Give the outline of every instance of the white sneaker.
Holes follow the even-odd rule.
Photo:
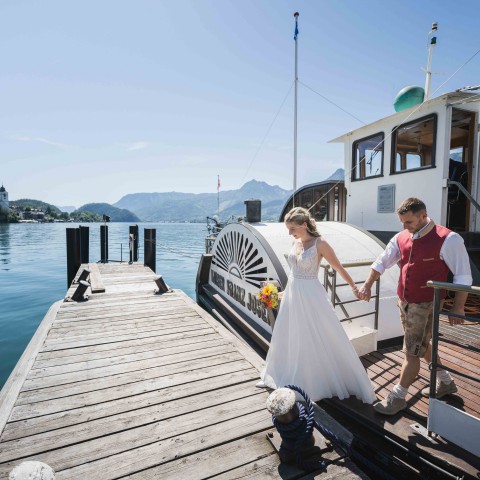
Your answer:
[[[260,388],[267,388],[267,386],[261,379],[255,386],[255,387]]]

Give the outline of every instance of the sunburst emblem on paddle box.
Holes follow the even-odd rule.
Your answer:
[[[211,265],[209,282],[225,299],[244,312],[255,321],[265,327],[264,323],[269,324],[268,313],[262,303],[258,300],[257,295],[261,287],[261,283],[265,281],[278,281],[280,285],[285,284],[284,272],[268,242],[251,225],[239,223],[228,225],[222,229],[215,241],[212,251],[213,256]]]

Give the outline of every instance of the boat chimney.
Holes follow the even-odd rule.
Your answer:
[[[245,220],[249,223],[257,223],[261,221],[261,200],[256,199],[254,200],[247,200],[243,202],[246,206],[246,215]]]
[[[427,66],[425,71],[426,73],[426,78],[424,92],[424,101],[427,101],[429,99],[430,89],[431,76],[432,72],[431,71],[431,65],[433,49],[436,44],[436,34],[438,27],[438,22],[433,22],[431,30],[428,35],[428,45],[427,43],[428,55]]]

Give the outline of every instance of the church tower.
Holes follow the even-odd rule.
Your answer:
[[[0,214],[3,213],[4,215],[8,215],[9,210],[9,206],[8,193],[2,184],[0,188]]]

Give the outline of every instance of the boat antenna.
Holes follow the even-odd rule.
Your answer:
[[[430,89],[431,75],[432,73],[430,69],[431,67],[433,48],[435,47],[437,38],[436,37],[436,33],[438,29],[438,23],[434,22],[432,25],[431,30],[428,35],[428,44],[427,42],[428,55],[427,66],[425,70],[426,74],[426,77],[424,93],[424,101],[427,101],[429,99]]]
[[[297,112],[298,78],[298,33],[299,35],[298,26],[298,22],[299,12],[294,12],[295,24],[295,30],[294,34],[295,46],[295,70],[294,93],[294,161],[293,184],[293,207],[295,207],[295,194],[297,187]]]

